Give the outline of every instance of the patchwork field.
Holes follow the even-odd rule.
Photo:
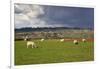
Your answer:
[[[60,41],[56,39],[51,39],[53,40],[45,40],[42,42],[39,40],[33,40],[36,44],[38,47],[39,48],[34,48],[32,49],[31,47],[29,48],[26,47],[26,43],[28,42],[24,41],[15,41],[15,65],[23,65],[34,64],[38,64],[53,63],[57,63],[68,62],[72,62],[87,61],[93,61],[94,59],[94,42],[92,41],[88,41],[84,43],[85,42],[79,42],[79,44],[77,45],[73,44],[73,41],[68,41],[60,42]]]

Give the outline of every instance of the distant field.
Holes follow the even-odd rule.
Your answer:
[[[61,42],[58,40],[52,39],[54,40],[46,40],[42,42],[41,42],[38,40],[33,40],[36,44],[39,47],[37,48],[26,48],[26,42],[24,41],[15,41],[15,65],[23,65],[34,64],[38,64],[53,63],[57,63],[68,62],[72,62],[87,61],[93,61],[94,59],[94,42],[88,41],[85,43],[81,42],[80,41],[78,45],[73,44],[73,43],[74,42],[70,41]]]

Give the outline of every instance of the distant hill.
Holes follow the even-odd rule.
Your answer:
[[[60,30],[71,29],[75,29],[80,30],[81,29],[85,29],[94,30],[90,28],[80,28],[76,27],[72,28],[68,27],[40,27],[34,28],[29,27],[25,28],[15,29],[15,32],[32,32],[39,31],[37,32],[46,31],[55,31]]]

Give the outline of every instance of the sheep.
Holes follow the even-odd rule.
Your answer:
[[[78,44],[78,40],[74,40],[73,42],[74,44]]]
[[[64,42],[64,39],[60,39],[60,42]]]
[[[45,40],[43,39],[39,40],[42,42]]]
[[[27,41],[28,37],[27,35],[24,39],[24,41]]]
[[[82,42],[86,42],[86,39],[82,39]]]
[[[32,46],[32,48],[37,48],[36,44],[34,42],[30,41],[28,41],[27,44],[27,48],[30,46]]]
[[[25,37],[24,41],[28,40],[26,39]]]

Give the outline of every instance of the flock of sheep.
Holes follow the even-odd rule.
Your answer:
[[[25,38],[24,41],[27,41],[27,46],[27,49],[30,45],[32,48],[37,48],[36,44],[34,44],[36,43],[32,41],[28,41],[27,40],[27,38]],[[78,40],[73,40],[73,43],[77,45],[79,42]],[[65,39],[60,39],[60,42],[64,42]],[[86,39],[82,39],[82,42],[86,42]],[[46,39],[42,39],[40,41],[42,42]]]

